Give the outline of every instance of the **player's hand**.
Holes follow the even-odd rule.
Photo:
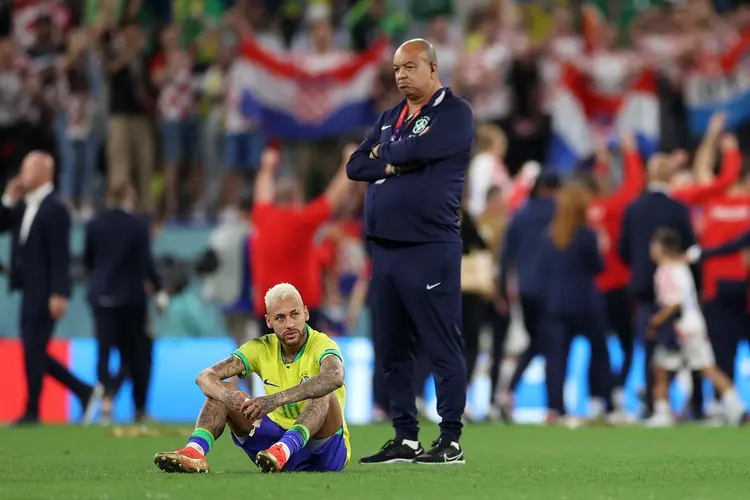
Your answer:
[[[67,298],[60,296],[54,295],[50,297],[48,306],[50,315],[53,319],[57,320],[64,316],[67,310]]]
[[[272,399],[267,396],[250,399],[246,399],[241,406],[241,413],[251,421],[255,421],[259,420],[276,409],[276,407]]]
[[[23,185],[19,176],[13,178],[7,183],[6,187],[5,194],[14,204],[20,202],[25,193]]]
[[[370,158],[373,159],[379,159],[380,157],[379,152],[380,154],[380,147],[381,145],[382,144],[378,143],[373,146],[373,147],[370,154]]]

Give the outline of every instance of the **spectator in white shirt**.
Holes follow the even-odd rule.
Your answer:
[[[487,202],[487,194],[491,188],[496,187],[502,192],[506,192],[510,184],[510,179],[503,161],[507,148],[507,140],[505,135],[499,127],[491,124],[482,124],[477,129],[477,138],[476,145],[478,153],[473,157],[469,166],[468,178],[467,205],[468,211],[472,217],[477,218],[484,212]]]

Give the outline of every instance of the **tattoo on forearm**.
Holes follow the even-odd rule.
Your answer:
[[[333,355],[329,355],[324,358],[321,363],[321,372],[307,381],[289,389],[275,394],[269,398],[277,407],[282,405],[311,399],[320,398],[334,391],[343,385],[344,377],[344,367],[341,359]]]
[[[211,398],[207,398],[200,412],[196,422],[196,427],[203,428],[211,432],[215,439],[221,436],[225,428],[227,416],[227,407],[224,402]]]
[[[326,397],[322,397],[310,400],[309,400],[303,411],[297,419],[295,423],[303,425],[313,434],[322,427],[328,415],[330,398]]]
[[[215,372],[221,380],[223,380],[241,374],[245,369],[243,361],[236,356],[233,355],[220,361],[211,367],[211,370]]]

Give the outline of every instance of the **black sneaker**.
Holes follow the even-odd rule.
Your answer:
[[[417,442],[417,448],[415,449],[401,441],[389,440],[381,449],[380,451],[373,455],[361,458],[359,461],[360,464],[387,464],[412,462],[425,451],[421,444]]]
[[[432,448],[414,459],[414,463],[432,465],[444,465],[465,464],[464,455],[459,443],[454,441],[449,441],[441,437],[432,444]]]

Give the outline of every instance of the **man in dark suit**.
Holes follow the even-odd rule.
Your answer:
[[[631,270],[629,292],[636,305],[635,334],[644,338],[650,316],[657,310],[653,282],[656,266],[650,256],[650,241],[657,228],[666,227],[673,229],[678,233],[685,249],[695,243],[695,238],[691,223],[689,210],[687,206],[671,197],[669,193],[669,183],[674,171],[667,156],[658,153],[650,159],[648,167],[649,183],[645,192],[627,208],[623,222],[623,227],[619,243],[619,254],[623,261]],[[653,404],[652,393],[652,370],[646,369],[646,403],[650,412]],[[655,344],[649,341],[645,344],[647,368],[650,363]]]
[[[161,290],[161,282],[156,272],[151,253],[149,229],[146,221],[131,212],[135,202],[134,189],[127,183],[117,183],[110,190],[110,206],[101,212],[86,226],[84,260],[88,275],[88,286],[87,297],[94,313],[96,335],[99,343],[98,377],[105,390],[105,395],[111,399],[118,385],[109,373],[109,355],[111,347],[116,347],[120,354],[122,368],[126,370],[132,380],[136,422],[144,418],[150,372],[149,361],[150,344],[146,331],[148,290]]]
[[[63,365],[47,353],[47,346],[52,336],[56,322],[66,313],[68,298],[71,292],[69,235],[71,222],[67,209],[53,192],[54,163],[51,156],[43,152],[33,151],[24,158],[19,176],[10,181],[0,205],[0,231],[12,231],[11,266],[9,277],[10,289],[22,291],[20,333],[23,344],[28,396],[26,411],[17,424],[33,424],[39,422],[39,403],[44,373],[48,373],[70,389],[77,397],[84,408],[84,422],[89,420],[101,392],[72,375]]]

